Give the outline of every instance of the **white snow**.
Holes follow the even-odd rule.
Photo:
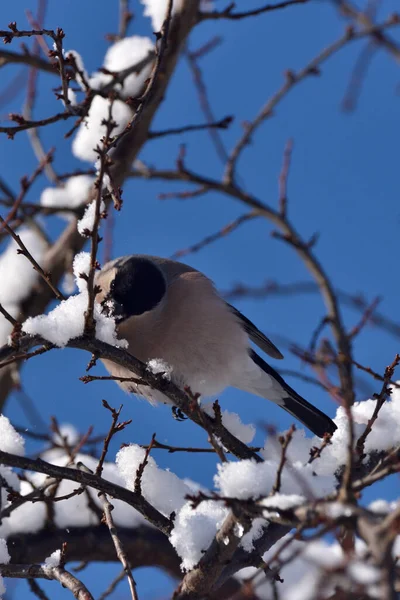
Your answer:
[[[250,530],[243,536],[241,540],[240,545],[246,552],[251,552],[254,548],[253,542],[260,538],[264,531],[267,526],[267,521],[263,518],[257,518],[253,520]]]
[[[238,414],[230,412],[226,410],[222,410],[221,413],[222,419],[222,423],[227,430],[244,443],[248,444],[251,443],[254,438],[256,430],[252,424],[247,425],[242,422]],[[202,408],[205,413],[214,418],[215,414],[213,408],[213,403],[202,403]]]
[[[207,550],[216,533],[229,513],[229,509],[225,507],[222,503],[211,501],[204,501],[195,509],[192,508],[190,503],[186,503],[177,515],[174,524],[174,528],[169,539],[182,559],[181,567],[185,570],[191,569],[199,561],[203,554],[202,551]]]
[[[73,107],[77,106],[78,103],[75,91],[70,88],[68,88],[67,92],[67,96],[69,101],[69,105]],[[65,106],[66,104],[63,99],[62,101]]]
[[[6,542],[6,540],[2,539],[0,539],[0,563],[3,564],[8,564],[11,558],[9,554]]]
[[[166,363],[163,359],[159,359],[155,358],[148,361],[147,364],[147,369],[154,374],[162,374],[165,379],[171,381],[172,367]]]
[[[139,0],[144,6],[144,16],[147,16],[151,18],[153,31],[158,32],[160,31],[166,16],[168,4],[168,0]],[[200,10],[204,12],[212,10],[213,4],[212,0],[201,0],[200,5]],[[179,13],[182,9],[184,3],[183,0],[173,0],[172,15]]]
[[[185,495],[192,493],[190,487],[187,485],[172,472],[159,468],[153,457],[149,456],[141,481],[142,492],[145,498],[162,513],[169,517],[173,511],[177,511],[185,504]],[[125,486],[133,492],[137,470],[144,459],[145,455],[145,450],[138,445],[132,444],[123,448],[118,452],[116,460],[118,471],[125,482]]]
[[[94,163],[99,156],[94,149],[102,145],[100,141],[106,133],[106,127],[103,122],[109,118],[110,101],[100,96],[95,96],[89,110],[88,115],[82,124],[80,125],[72,144],[72,152],[77,158]],[[113,129],[112,136],[115,136],[122,132],[132,117],[132,113],[129,107],[123,102],[119,100],[115,100],[112,105],[112,118],[117,123],[117,127]]]
[[[262,499],[259,504],[267,508],[277,508],[283,510],[287,510],[295,508],[299,506],[305,502],[305,497],[297,494],[288,494],[288,495],[277,493],[273,495]],[[267,518],[271,515],[277,515],[276,511],[267,510],[262,513]]]
[[[152,27],[155,32],[159,32],[165,19],[168,5],[168,0],[139,0],[144,6],[144,15],[150,17],[152,22]],[[172,8],[172,14],[179,12],[182,8],[183,4],[183,0],[174,0]]]
[[[50,556],[46,557],[45,561],[44,562],[44,568],[52,568],[57,567],[60,565],[61,555],[61,550],[59,549],[53,552]]]
[[[88,304],[87,282],[79,276],[82,272],[88,274],[90,265],[90,254],[82,252],[75,257],[73,268],[76,281],[80,293],[60,302],[53,310],[46,315],[28,318],[23,325],[23,331],[32,335],[38,335],[60,347],[65,347],[68,341],[83,334],[85,322],[85,314]],[[117,347],[127,347],[127,341],[117,338],[115,319],[104,314],[100,305],[95,301],[94,306],[94,316],[96,323],[96,338]]]
[[[154,51],[154,43],[150,38],[135,35],[123,39],[116,42],[108,49],[104,59],[104,68],[113,73],[117,73],[135,65],[145,59],[149,52]],[[151,63],[141,70],[139,74],[133,73],[126,77],[122,85],[117,83],[114,88],[119,91],[122,97],[137,96],[141,93],[145,80],[150,76],[152,65]],[[95,72],[91,77],[89,81],[91,88],[98,90],[111,82],[113,78],[111,75],[100,72]]]
[[[359,561],[355,560],[349,564],[348,571],[353,580],[358,583],[365,585],[371,585],[378,582],[380,577],[380,573],[378,569],[372,565],[360,560]]]
[[[24,440],[11,424],[8,418],[0,414],[0,450],[6,452],[18,455],[24,455]],[[0,464],[0,474],[7,483],[9,487],[17,491],[19,490],[20,486],[19,480],[15,472],[9,467]],[[0,486],[0,505],[1,507],[5,505],[7,501],[8,491],[4,486]]]
[[[34,533],[41,530],[44,526],[47,516],[46,506],[44,502],[26,502],[11,512],[10,516],[3,519],[0,529],[0,538],[6,538],[14,534],[23,533]],[[54,504],[55,516],[55,525],[60,528],[79,527],[98,524],[98,518],[89,507],[87,494],[83,493]],[[146,520],[134,509],[122,501],[111,499],[114,508],[113,519],[117,526],[133,527],[142,525]],[[28,481],[21,481],[20,492],[22,496],[32,493],[33,485],[39,487],[50,480],[46,475],[39,473],[27,473]],[[70,459],[63,450],[56,448],[42,453],[41,458],[46,461],[59,466],[70,466]],[[119,475],[115,463],[105,462],[102,477],[123,487],[124,481]],[[79,488],[79,484],[73,481],[63,480],[57,488],[56,497],[64,496]],[[96,468],[98,460],[88,455],[78,454],[75,460],[81,462],[93,472]],[[97,491],[89,488],[93,501],[100,509],[102,505]],[[2,505],[3,508],[10,505],[5,495]]]
[[[96,210],[96,200],[93,200],[87,207],[83,216],[78,222],[77,227],[79,233],[84,237],[88,237],[86,231],[91,233],[93,229],[95,220]],[[105,204],[101,199],[100,204],[100,215],[105,209]]]
[[[81,56],[77,51],[73,50],[69,50],[65,52],[67,59],[71,55],[75,60],[77,68],[82,74],[87,83],[89,78],[84,65],[83,60]],[[83,81],[81,76],[76,72],[76,81],[83,91],[86,91],[86,87]]]
[[[339,407],[336,421],[340,428],[332,439],[332,444],[324,449],[320,458],[307,465],[310,447],[322,444],[318,438],[307,439],[301,430],[296,431],[287,453],[288,462],[282,473],[281,492],[268,497],[275,482],[280,453],[275,436],[268,439],[263,451],[265,462],[261,464],[246,460],[218,464],[214,488],[224,496],[242,499],[257,498],[266,518],[277,508],[284,510],[299,506],[308,501],[310,490],[316,498],[335,489],[336,480],[334,474],[345,454],[339,446],[345,444],[347,434],[343,411]],[[199,490],[198,484],[181,480],[173,473],[158,466],[150,454],[141,481],[143,495],[154,507],[168,517],[175,511],[176,516],[170,540],[181,559],[182,569],[191,569],[200,559],[229,513],[229,509],[220,501],[209,500],[202,502],[194,509],[186,496]],[[340,544],[322,540],[306,543],[295,541],[282,554],[283,561],[295,551],[300,551],[300,555],[282,569],[283,584],[278,584],[281,597],[291,600],[308,599],[318,589],[324,597],[338,583],[355,587],[360,584],[376,585],[380,574],[370,562],[363,542],[357,539],[355,555],[350,559],[344,555]],[[116,464],[105,463],[103,477],[134,490],[137,470],[144,460],[146,450],[133,444],[118,451]],[[0,529],[0,537],[6,537],[12,533],[39,530],[44,524],[46,516],[45,504],[39,502],[34,504],[26,503],[5,519]],[[58,527],[81,526],[97,523],[97,519],[89,508],[86,495],[82,494],[55,504],[55,522]],[[398,423],[392,423],[399,411],[400,393],[394,390],[392,397],[382,408],[383,421],[390,432],[385,442],[383,432],[378,432],[375,442],[381,448],[390,447],[396,439]],[[240,539],[241,547],[250,552],[267,525],[265,518],[256,518],[247,534],[239,524],[234,532]],[[5,444],[14,451],[23,452],[23,441],[4,417],[0,419],[0,447]],[[117,509],[112,513],[117,524],[134,526],[143,523],[143,518],[126,504],[112,500]],[[359,436],[374,407],[374,401],[355,404],[354,415]],[[70,459],[60,448],[45,452],[42,458],[55,464],[66,465]],[[348,514],[349,507],[337,502],[326,506],[326,516],[335,519]],[[396,509],[399,503],[377,500],[368,507],[375,512],[387,513]],[[88,273],[88,255],[82,252],[74,261],[75,278],[82,272]],[[79,487],[78,483],[63,481],[57,491],[57,495],[67,494]],[[73,426],[65,425],[62,430],[72,444],[79,437]],[[96,459],[82,454],[76,458],[93,471],[97,464]],[[30,474],[30,479],[36,485],[43,485],[47,478],[40,474]],[[284,538],[264,555],[264,560],[270,560],[285,539]],[[6,474],[9,485],[19,485],[15,475],[10,469]],[[232,421],[236,428],[245,427],[236,416],[228,414],[227,422]],[[31,489],[29,482],[21,482],[21,494],[27,494]],[[81,292],[75,299],[86,295],[86,287],[83,278],[79,283]],[[260,598],[270,598],[270,583],[265,585],[266,594],[260,592]],[[166,365],[157,360],[154,369],[164,372]],[[94,491],[92,497],[97,506],[102,504]],[[399,552],[400,542],[398,538],[393,551]],[[76,321],[76,316],[71,308],[70,321]],[[3,501],[7,505],[7,499],[5,495]]]
[[[11,558],[8,551],[7,547],[6,540],[0,538],[0,564],[7,564],[9,563]],[[2,596],[6,593],[6,587],[5,587],[3,578],[0,574],[0,600],[1,600]]]
[[[59,445],[63,445],[64,441],[71,447],[75,446],[79,440],[79,434],[77,430],[74,425],[67,423],[59,425],[59,433],[54,433],[52,437],[54,442]]]
[[[20,303],[28,297],[39,276],[25,256],[17,253],[18,245],[12,239],[3,252],[0,257],[0,303],[14,318],[18,317]],[[40,264],[42,258],[46,247],[44,240],[34,231],[26,228],[16,231],[23,242],[36,261]],[[6,344],[8,336],[12,330],[12,325],[0,314],[0,345]]]
[[[73,272],[76,282],[76,284],[80,292],[87,291],[87,283],[85,279],[80,275],[84,275],[88,276],[90,271],[90,253],[86,252],[80,252],[74,257],[73,266]]]
[[[288,588],[285,594],[285,600],[313,600],[317,591],[318,587],[318,578],[316,573],[311,572],[307,572],[297,583],[292,586]]]
[[[382,513],[384,514],[395,510],[399,506],[400,500],[389,502],[383,499],[377,499],[371,503],[367,508],[373,512]]]
[[[3,415],[0,415],[0,450],[6,452],[22,456],[24,453],[24,441],[22,437],[14,428],[11,424],[8,418]]]
[[[49,187],[44,189],[41,195],[40,204],[47,207],[65,207],[74,208],[86,203],[89,191],[94,183],[94,178],[88,175],[80,175],[76,176],[72,176],[65,182],[64,187]],[[65,212],[64,213],[60,212],[59,215],[69,220],[73,218],[71,213]]]
[[[240,499],[259,498],[269,494],[275,482],[278,462],[269,460],[259,464],[250,459],[232,463],[217,464],[217,473],[214,478],[215,485],[222,495]],[[333,475],[314,478],[312,465],[305,465],[299,461],[292,465],[292,470],[284,469],[282,473],[282,481],[281,492],[285,494],[297,494],[304,495],[308,486],[317,495],[321,493],[327,493],[332,490],[335,481]]]
[[[333,436],[330,445],[324,449],[320,458],[307,465],[310,449],[314,446],[320,447],[321,441],[318,437],[306,438],[304,430],[296,430],[287,450],[287,462],[282,473],[282,485],[281,492],[285,494],[297,494],[308,496],[310,492],[317,496],[328,493],[333,490],[336,482],[334,475],[338,468],[346,462],[348,430],[347,420],[344,409],[339,406],[335,420],[338,429]],[[216,486],[224,496],[241,498],[255,498],[268,495],[275,481],[276,471],[280,455],[280,449],[274,437],[269,437],[262,452],[265,462],[258,464],[249,459],[234,463],[219,464],[217,474],[214,479]],[[365,444],[366,451],[390,449],[400,442],[400,391],[393,390],[392,396],[383,406],[372,431]],[[353,411],[355,424],[356,438],[364,431],[365,426],[372,414],[375,406],[375,399],[354,404]]]
[[[87,291],[82,291],[80,294],[73,296],[62,302],[46,315],[40,315],[26,320],[23,325],[23,332],[33,335],[40,335],[45,339],[59,347],[65,347],[69,341],[83,334],[85,322],[85,314],[88,304],[88,296]],[[100,305],[95,302],[94,307],[94,318],[96,322],[96,338],[115,346],[122,347],[126,347],[127,343],[123,340],[118,339],[115,329],[115,318],[109,317],[102,313]]]
[[[76,289],[76,285],[75,278],[71,272],[66,272],[62,280],[60,288],[63,293],[68,296],[74,293]]]

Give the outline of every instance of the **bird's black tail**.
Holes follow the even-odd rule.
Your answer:
[[[283,394],[279,402],[279,405],[298,420],[317,436],[322,438],[325,433],[333,434],[337,427],[331,419],[321,411],[303,398],[285,382],[285,380],[253,350],[250,348],[249,353],[251,358],[265,373],[277,381],[287,396]]]

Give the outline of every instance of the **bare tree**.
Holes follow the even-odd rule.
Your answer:
[[[121,410],[102,402],[111,419],[107,434],[90,429],[81,436],[67,431],[55,418],[46,432],[17,431],[4,416],[0,418],[0,573],[1,577],[25,579],[33,595],[46,598],[40,579],[55,580],[79,599],[94,598],[89,580],[69,567],[69,563],[119,562],[122,570],[101,597],[109,597],[125,577],[133,600],[142,597],[133,572],[140,566],[157,566],[177,580],[173,600],[268,598],[348,598],[394,600],[400,589],[398,564],[400,510],[399,503],[364,503],[363,492],[400,471],[399,386],[394,379],[400,356],[396,354],[382,374],[360,363],[354,353],[354,340],[369,323],[400,337],[400,323],[378,311],[379,297],[370,302],[338,288],[317,256],[317,236],[304,237],[290,216],[288,186],[291,164],[296,160],[291,139],[284,148],[276,202],[267,202],[246,189],[239,174],[238,162],[263,123],[271,117],[294,88],[318,74],[326,61],[347,47],[365,41],[344,99],[345,109],[354,109],[372,55],[380,49],[388,61],[400,58],[400,15],[392,14],[377,18],[375,2],[363,10],[345,0],[333,0],[333,7],[347,20],[340,35],[299,70],[286,70],[281,86],[267,99],[228,152],[221,134],[232,122],[231,115],[215,118],[200,60],[219,45],[218,24],[223,20],[267,19],[271,11],[301,11],[310,0],[288,0],[251,9],[185,0],[144,3],[152,14],[156,41],[139,43],[128,34],[132,15],[128,2],[120,0],[119,32],[110,38],[112,52],[99,72],[89,76],[82,57],[66,46],[63,28],[44,29],[46,2],[39,0],[35,17],[28,12],[29,29],[13,21],[0,32],[6,47],[0,51],[0,68],[22,65],[26,98],[22,112],[13,112],[0,130],[10,140],[26,134],[37,158],[37,168],[29,175],[21,171],[20,190],[15,194],[5,172],[0,173],[0,236],[7,245],[1,257],[0,326],[0,408],[6,413],[8,398],[23,376],[23,365],[63,346],[91,354],[88,372],[103,358],[129,369],[132,379],[165,393],[174,408],[175,419],[188,419],[207,434],[208,446],[190,447],[165,444],[155,434],[146,446],[136,444],[130,422],[121,420]],[[316,386],[336,402],[338,431],[322,440],[305,438],[293,426],[281,435],[265,423],[267,438],[264,448],[249,445],[250,429],[229,417],[217,400],[207,408],[198,402],[197,390],[181,389],[163,373],[154,372],[120,345],[114,331],[107,338],[99,334],[100,315],[95,280],[102,245],[107,258],[111,249],[113,211],[124,211],[123,188],[129,178],[180,183],[179,191],[160,194],[185,199],[215,193],[243,206],[243,214],[220,229],[210,226],[211,234],[174,254],[176,259],[197,252],[258,218],[273,224],[273,236],[293,250],[310,275],[310,280],[285,283],[273,280],[252,288],[242,283],[221,293],[227,298],[320,294],[326,311],[316,328],[310,323],[310,342],[300,347],[287,338],[281,341],[309,370],[280,371]],[[224,169],[220,179],[188,165],[185,145],[181,145],[173,168],[149,165],[141,160],[141,151],[152,139],[206,130]],[[158,131],[152,126],[179,62],[185,62],[198,94],[205,121]],[[209,491],[183,480],[155,463],[156,452],[214,454],[219,464],[216,489]],[[53,163],[59,148],[46,149],[41,133],[57,123],[64,123],[66,139],[74,136],[73,153],[92,162],[90,168],[67,172]],[[35,118],[38,75],[51,75],[60,110],[42,118]],[[373,378],[374,399],[354,405],[362,372]],[[192,50],[190,35],[205,24],[216,33],[199,50]],[[133,443],[119,451],[116,465],[110,457],[110,442],[123,430]],[[35,438],[44,445],[38,456],[24,456],[22,436]],[[50,237],[47,222],[56,214],[67,222],[59,237]],[[359,321],[349,330],[343,316],[343,306],[350,306],[359,313]],[[67,298],[63,278],[73,275],[81,293]],[[80,377],[85,384],[113,378],[90,373]],[[49,311],[51,302],[58,302],[51,323],[37,318]],[[45,189],[38,202],[34,187],[39,181]],[[23,264],[14,262],[17,253],[24,256]],[[13,96],[11,83],[3,92]]]

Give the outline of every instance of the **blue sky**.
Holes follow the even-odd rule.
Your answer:
[[[370,300],[381,295],[380,311],[397,320],[399,289],[397,269],[398,239],[400,222],[398,165],[399,69],[392,57],[380,49],[373,58],[355,113],[344,113],[340,107],[356,59],[365,41],[347,47],[322,66],[321,75],[304,80],[278,106],[273,116],[260,128],[239,163],[240,182],[263,201],[275,207],[278,199],[278,179],[285,142],[293,137],[294,147],[289,183],[289,215],[302,235],[321,234],[314,250],[337,287],[353,294],[361,292]],[[229,150],[242,131],[241,123],[254,117],[263,103],[281,86],[285,69],[299,69],[343,32],[345,24],[329,2],[314,2],[239,22],[203,23],[188,42],[193,50],[217,34],[224,41],[201,61],[215,117],[236,116],[231,128],[221,135]],[[83,385],[77,378],[82,375],[89,357],[76,351],[61,350],[28,363],[23,372],[23,384],[46,423],[54,413],[60,422],[70,422],[83,432],[92,423],[99,434],[108,428],[108,413],[100,406],[103,397],[112,405],[124,404],[124,417],[134,421],[112,447],[113,453],[121,442],[147,443],[155,431],[159,440],[174,444],[206,444],[205,436],[188,422],[176,423],[167,408],[154,409],[144,402],[124,395],[113,383]],[[121,214],[115,214],[114,256],[132,253],[146,253],[167,256],[215,231],[244,212],[247,207],[214,193],[192,199],[159,201],[158,194],[188,187],[155,181],[130,180],[124,187],[124,205]],[[271,237],[272,225],[262,219],[248,223],[230,236],[184,259],[210,276],[222,291],[239,282],[255,286],[269,279],[284,283],[311,279],[292,249]],[[45,27],[64,27],[66,48],[79,51],[89,72],[99,67],[108,46],[103,34],[117,30],[117,2],[87,0],[83,3],[49,2]],[[236,306],[276,341],[282,336],[304,346],[325,311],[319,296],[272,297],[265,301],[239,300]],[[187,165],[198,173],[219,177],[223,168],[205,132],[151,141],[140,155],[150,165],[173,169],[180,142],[187,143]],[[162,129],[204,121],[186,63],[180,63],[152,129]],[[283,429],[290,425],[291,417],[270,403],[236,390],[228,390],[220,397],[223,407],[239,413],[244,422],[273,423]],[[354,342],[356,360],[381,372],[400,348],[397,339],[369,325]],[[37,164],[24,132],[11,141],[0,137],[0,160],[2,175],[16,189],[21,175],[31,173]],[[166,455],[157,450],[156,460],[183,476],[197,476],[201,482],[210,486],[215,464],[211,457]],[[62,140],[66,125],[57,125],[42,132],[45,146],[57,145],[55,166],[60,172],[86,166],[70,154],[70,141]],[[47,116],[61,109],[50,90],[57,79],[41,75],[36,117]],[[1,7],[1,29],[14,19],[20,28],[26,26],[24,8],[35,11],[36,1],[16,0]],[[165,578],[148,578],[148,572],[138,573],[140,600],[158,598],[169,591]],[[336,405],[318,388],[287,378],[300,393],[333,416]],[[141,17],[141,5],[132,3],[136,17],[130,27],[129,34],[151,35],[150,20]],[[11,398],[6,412],[15,423],[32,427],[22,413],[16,397]],[[107,567],[104,578],[93,580],[88,571],[84,579],[95,594],[106,587],[106,578],[114,567]],[[272,366],[300,370],[305,367],[286,350],[286,361]],[[21,110],[23,91],[12,103],[0,106],[0,115]],[[378,13],[381,19],[395,10],[396,1],[384,0]],[[347,309],[343,312],[349,329],[359,320],[359,313]],[[28,200],[36,202],[45,184],[44,178],[33,188]],[[9,67],[2,70],[5,85],[19,70]],[[238,9],[253,8],[263,3],[237,0]],[[61,229],[61,222],[53,220],[49,231],[53,236]],[[381,490],[388,497],[395,496],[394,486],[386,485]],[[380,387],[366,379],[371,393]]]

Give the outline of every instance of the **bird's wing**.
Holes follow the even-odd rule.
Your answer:
[[[243,327],[253,343],[257,345],[260,349],[270,356],[276,359],[283,359],[283,355],[276,346],[272,343],[270,339],[263,334],[252,322],[233,306],[228,303],[227,304],[229,308],[239,319]]]

